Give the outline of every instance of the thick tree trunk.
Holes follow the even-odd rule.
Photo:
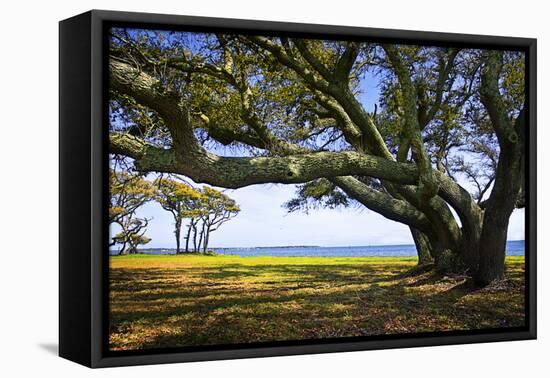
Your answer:
[[[432,248],[431,244],[427,235],[411,227],[410,228],[411,234],[412,234],[417,251],[418,257],[418,265],[423,265],[428,264],[433,262],[432,251],[431,253]]]
[[[479,249],[480,253],[479,266],[477,273],[475,277],[477,284],[485,285],[495,280],[499,280],[504,278],[505,264],[505,254],[509,216],[498,214],[499,212],[485,214],[485,219]]]
[[[521,110],[516,119],[512,122],[508,113],[506,104],[499,91],[499,77],[503,63],[503,52],[490,50],[483,54],[484,66],[481,72],[480,99],[489,114],[500,148],[499,158],[495,178],[495,182],[485,209],[480,241],[479,256],[479,267],[475,276],[476,282],[483,285],[504,278],[505,252],[509,219],[516,204],[520,190],[524,186],[522,182],[522,173],[525,162],[525,135],[526,123],[525,108]]]
[[[514,146],[509,149],[503,149],[500,156],[495,184],[485,210],[479,246],[479,267],[475,278],[478,283],[482,285],[504,278],[506,244],[509,219],[515,207],[521,186],[521,168],[524,163],[524,155],[520,146]]]
[[[478,271],[479,262],[480,237],[482,225],[482,220],[481,215],[477,221],[463,223],[462,232],[462,237],[458,259],[456,262],[457,268],[469,274],[474,274]]]

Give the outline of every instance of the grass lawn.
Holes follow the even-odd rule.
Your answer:
[[[416,258],[340,257],[271,257],[133,255],[110,257],[110,349],[115,350],[306,339],[435,331],[524,326],[524,257],[507,257],[507,280],[483,289],[476,289],[461,276],[439,276],[429,272],[414,272]]]

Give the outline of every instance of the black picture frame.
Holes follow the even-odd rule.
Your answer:
[[[93,10],[60,22],[59,85],[60,164],[59,287],[59,356],[90,367],[101,367],[257,357],[456,344],[536,339],[536,43],[535,39],[395,30],[213,18]],[[108,188],[108,134],[106,104],[107,99],[106,30],[113,25],[120,25],[174,30],[219,31],[329,38],[373,40],[387,42],[520,50],[526,52],[528,117],[528,154],[526,176],[528,191],[526,201],[526,326],[521,328],[388,336],[326,340],[186,348],[163,349],[143,352],[109,352],[107,345],[107,311],[108,227],[106,219]]]

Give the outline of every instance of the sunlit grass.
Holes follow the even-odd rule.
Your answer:
[[[306,339],[319,338],[522,326],[524,322],[524,257],[507,257],[507,281],[482,289],[476,289],[462,276],[442,277],[429,272],[415,272],[416,258],[387,257],[272,257],[132,255],[110,257],[110,348],[116,350]]]

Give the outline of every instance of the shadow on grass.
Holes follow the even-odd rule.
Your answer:
[[[110,344],[113,349],[131,349],[306,339],[480,328],[523,323],[522,300],[522,269],[512,269],[510,279],[517,283],[498,292],[478,289],[462,277],[445,277],[432,273],[428,268],[410,269],[410,265],[389,264],[385,265],[363,264],[256,264],[220,263],[219,266],[203,266],[199,264],[173,268],[132,268],[118,267],[110,271],[111,289]]]

